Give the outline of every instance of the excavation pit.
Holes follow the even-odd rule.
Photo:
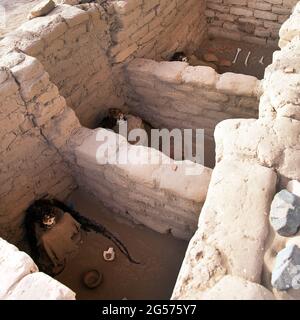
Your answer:
[[[117,258],[111,272],[108,264],[101,260],[101,252],[111,244],[99,236],[92,236],[82,251],[57,279],[71,287],[80,299],[169,298],[187,245],[197,229],[202,208],[213,214],[220,211],[211,193],[209,204],[205,206],[213,169],[222,159],[231,138],[236,149],[240,140],[235,138],[234,133],[245,128],[237,119],[243,118],[251,126],[260,123],[258,109],[275,119],[277,110],[265,102],[275,97],[268,95],[270,75],[261,81],[265,67],[271,62],[271,57],[278,39],[278,30],[290,8],[275,8],[279,13],[273,13],[271,4],[266,4],[268,19],[256,12],[257,17],[250,19],[256,25],[251,36],[226,30],[227,24],[220,22],[220,7],[209,2],[171,0],[168,4],[162,1],[150,2],[140,1],[139,6],[132,6],[130,1],[108,1],[105,6],[94,3],[75,6],[59,5],[47,15],[27,21],[16,31],[8,35],[0,43],[1,59],[0,82],[1,108],[0,123],[2,142],[1,153],[0,218],[0,236],[14,243],[22,243],[24,232],[23,222],[25,209],[36,200],[46,196],[72,200],[78,210],[106,223],[124,239],[133,255],[146,264],[132,267],[117,251]],[[102,154],[103,163],[99,163],[98,151],[104,135],[117,136],[97,126],[110,107],[128,111],[159,129],[204,129],[204,163],[193,163],[171,159],[169,165],[160,161],[165,155],[151,148],[128,144],[126,139],[121,139],[118,144],[110,149],[110,153],[123,156],[125,151],[134,154],[137,160],[146,159],[149,153],[160,160],[155,164],[107,163],[108,156]],[[257,213],[266,210],[275,179],[268,170],[282,170],[284,178],[297,178],[296,173],[284,172],[292,166],[282,165],[267,155],[269,148],[258,148],[251,154],[255,140],[248,149],[244,147],[241,157],[254,159],[261,151],[256,179],[264,169],[266,184],[260,183],[266,194]],[[215,70],[206,66],[193,66],[183,62],[168,62],[168,58],[176,51],[192,52],[213,51],[231,62],[238,46],[243,49],[237,64]],[[104,283],[92,292],[82,287],[81,272],[99,268],[104,275]],[[237,163],[235,158],[232,165],[237,175],[232,175],[229,180],[234,184],[236,176],[242,176],[241,190],[247,190],[248,165]],[[242,13],[254,15],[254,9],[241,10],[230,4],[226,10],[236,24],[240,23]],[[214,180],[213,188],[219,184],[230,190],[223,175],[229,171],[223,163]],[[290,66],[285,66],[284,78],[297,71]],[[278,108],[279,117],[294,115],[283,108]],[[271,129],[264,122],[259,131],[271,135]],[[250,56],[248,68],[244,68],[245,54],[250,51],[254,54]],[[203,170],[199,175],[186,174],[188,169]],[[233,245],[251,239],[245,233]],[[256,68],[256,61],[264,56],[264,66]],[[207,25],[207,16],[214,16],[215,22]],[[282,46],[289,44],[290,38],[281,38]],[[262,44],[262,46],[244,43],[243,39]],[[254,203],[245,191],[246,204]],[[226,34],[237,41],[220,39]],[[218,227],[223,225],[221,221],[213,220]],[[231,233],[226,230],[221,234],[227,236]],[[177,290],[176,296],[183,296],[182,292]],[[141,295],[139,285],[145,286]],[[272,142],[289,141],[283,138]],[[223,199],[224,208],[230,205]],[[226,125],[232,130],[226,133]],[[285,94],[275,96],[283,99]],[[271,73],[272,66],[265,71]],[[259,143],[269,140],[259,139]],[[278,51],[274,56],[281,57]],[[242,196],[238,200],[244,203]]]
[[[90,195],[83,191],[77,190],[69,197],[69,202],[72,202],[76,210],[97,221],[104,225],[122,240],[133,257],[142,263],[138,265],[130,263],[124,255],[116,248],[116,257],[114,261],[110,262],[105,262],[103,258],[103,251],[114,244],[103,236],[91,233],[87,235],[85,243],[80,248],[77,255],[69,261],[64,271],[55,278],[70,288],[77,293],[77,299],[107,300],[105,299],[120,300],[125,298],[129,300],[144,299],[168,299],[171,295],[187,246],[187,242],[176,239],[170,235],[163,235],[142,226],[134,224],[129,220],[114,214],[103,206],[103,204]],[[82,284],[81,277],[84,272],[91,269],[95,269],[102,273],[103,277],[102,283],[99,287],[92,290],[87,288]]]
[[[209,38],[204,40],[200,47],[196,52],[199,57],[203,57],[204,54],[211,53],[217,56],[219,60],[215,64],[217,67],[217,72],[221,74],[228,72],[253,76],[261,80],[264,76],[265,68],[272,63],[272,58],[273,52],[278,48],[274,47],[270,47],[258,44],[251,43],[222,38]],[[239,47],[241,50],[235,63],[232,63],[237,53]],[[222,66],[222,62],[224,63],[229,62],[229,66]],[[246,60],[249,53],[248,61]]]

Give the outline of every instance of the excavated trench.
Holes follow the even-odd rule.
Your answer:
[[[55,278],[76,292],[78,299],[167,299],[171,296],[188,243],[196,228],[199,214],[204,202],[210,179],[211,171],[215,164],[214,128],[221,121],[234,118],[257,118],[260,93],[260,81],[267,65],[271,63],[273,49],[244,42],[218,38],[203,38],[200,46],[187,55],[189,59],[196,55],[200,61],[207,52],[216,56],[219,60],[213,62],[216,68],[208,68],[206,64],[194,65],[178,61],[165,61],[175,53],[172,48],[162,60],[150,55],[137,54],[126,61],[112,63],[114,57],[108,56],[113,51],[111,46],[108,51],[98,43],[106,37],[108,28],[96,30],[104,26],[95,24],[95,31],[91,26],[95,17],[91,7],[82,7],[73,14],[80,16],[74,25],[68,24],[68,30],[61,33],[45,51],[39,51],[34,47],[25,47],[24,52],[38,60],[49,74],[51,83],[59,88],[59,96],[65,98],[67,107],[74,110],[81,124],[68,139],[73,149],[65,154],[78,188],[63,199],[80,213],[104,225],[125,243],[132,256],[142,263],[138,265],[131,264],[116,248],[116,259],[110,263],[103,260],[103,252],[113,244],[101,235],[89,234],[75,255],[69,258],[64,270]],[[170,166],[145,167],[142,171],[133,167],[121,168],[117,165],[96,166],[96,132],[100,130],[103,119],[111,107],[135,116],[144,122],[148,133],[151,128],[162,129],[204,129],[204,164],[204,175],[200,177],[187,177],[181,167],[182,163],[171,160]],[[102,284],[96,289],[88,289],[82,282],[83,272],[96,268],[103,276]],[[232,64],[237,48],[242,49],[236,63]],[[149,144],[141,150],[145,152],[151,149]],[[58,13],[63,14],[65,9],[57,8]],[[224,60],[231,61],[230,65],[224,66]],[[244,61],[250,51],[247,66]],[[90,59],[82,60],[90,52]],[[128,150],[137,147],[128,145]],[[82,137],[77,133],[83,131]]]
[[[196,52],[197,56],[202,57],[207,53],[211,53],[217,56],[218,60],[215,64],[218,73],[222,74],[226,72],[231,72],[253,76],[261,80],[264,76],[265,68],[272,63],[272,58],[273,52],[277,49],[274,47],[267,47],[262,45],[222,38],[206,38]],[[233,62],[239,47],[241,50],[235,63]],[[225,63],[229,61],[229,66]]]
[[[129,219],[112,211],[109,204],[105,206],[101,201],[101,197],[95,197],[95,191],[92,196],[81,186],[79,190],[75,191],[68,200],[76,210],[106,226],[124,242],[131,253],[142,265],[131,264],[119,251],[114,262],[105,262],[101,254],[111,245],[109,241],[99,235],[89,235],[77,255],[69,261],[64,271],[55,278],[77,292],[78,299],[167,299],[171,296],[182,261],[184,257],[188,242],[174,238],[171,234],[160,234],[140,224],[134,223]],[[149,137],[152,128],[157,128],[161,129],[167,127],[171,130],[175,128],[172,122],[168,122],[164,116],[163,122],[159,118],[159,112],[153,116],[142,110],[138,111],[137,105],[131,106],[132,95],[128,94],[128,106],[116,110],[127,115],[134,116],[146,131]],[[255,116],[257,111],[254,98],[245,96],[247,103],[245,110],[239,114],[238,109],[241,97],[229,95],[225,102],[234,106],[235,117]],[[103,274],[103,281],[101,286],[93,290],[86,288],[82,281],[82,274],[90,269],[97,269]],[[214,168],[215,156],[214,142],[209,134],[204,136],[204,164],[209,167]],[[151,98],[138,94],[134,97],[140,99],[138,103],[151,106],[156,103]],[[190,126],[178,127],[180,129],[197,129],[195,115]],[[198,101],[199,110],[206,107],[205,103],[211,105],[212,101],[204,100],[204,102]],[[99,125],[95,126],[94,130],[104,127],[108,129],[107,121],[100,121]],[[170,114],[176,111],[171,102],[168,106]],[[115,121],[109,129],[118,130],[118,126]],[[184,92],[180,88],[171,87],[179,93]],[[220,119],[214,119],[212,125],[217,125]],[[154,110],[165,107],[158,103]],[[223,41],[213,43],[219,48],[220,43],[224,44]],[[231,115],[224,112],[221,116],[230,117]],[[148,143],[145,147],[151,147],[151,138]],[[171,154],[166,154],[173,159],[171,142]],[[146,74],[148,82],[152,75]],[[254,70],[255,76],[260,71]],[[183,123],[188,125],[188,119]],[[120,176],[115,179],[121,179],[124,177]],[[233,41],[224,41],[228,44]],[[138,93],[139,89],[133,88]],[[156,92],[158,97],[161,92]],[[231,49],[231,55],[235,49]],[[224,94],[217,91],[216,94]],[[109,111],[103,115],[109,115]],[[200,122],[204,121],[199,117]],[[153,121],[157,126],[152,125]],[[162,92],[162,97],[166,97]],[[198,98],[195,94],[194,99]]]
[[[170,299],[188,243],[180,239],[176,239],[171,235],[158,233],[142,225],[138,225],[106,208],[99,200],[82,190],[77,190],[68,199],[78,211],[104,225],[117,236],[127,247],[131,255],[142,264],[138,265],[130,263],[110,241],[101,235],[89,234],[85,242],[75,256],[71,258],[63,272],[54,278],[66,285],[77,293],[77,299],[115,299],[119,300],[124,299]],[[82,281],[83,273],[94,268],[103,274],[103,280],[100,286],[92,290],[87,288]],[[112,246],[116,251],[116,259],[110,263],[103,260],[103,251]]]

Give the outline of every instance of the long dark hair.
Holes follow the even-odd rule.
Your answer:
[[[119,249],[128,259],[131,263],[139,264],[139,262],[135,261],[131,256],[128,250],[124,244],[114,235],[102,225],[86,217],[81,215],[81,214],[57,199],[41,199],[36,201],[26,210],[25,223],[26,233],[27,239],[29,243],[30,248],[32,257],[37,262],[40,256],[37,244],[37,241],[35,231],[35,223],[41,224],[43,217],[47,214],[51,214],[54,208],[58,208],[64,212],[68,212],[71,216],[81,224],[81,228],[86,231],[89,232],[93,231],[97,233],[101,234],[113,242]]]

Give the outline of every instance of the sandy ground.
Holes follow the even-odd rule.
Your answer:
[[[121,217],[112,214],[109,210],[105,209],[101,203],[88,194],[78,190],[69,197],[72,203],[78,211],[104,225],[112,232],[120,238],[127,247],[132,256],[142,264],[136,265],[129,262],[125,256],[121,254],[113,243],[101,235],[97,235],[92,233],[88,235],[86,240],[75,257],[70,260],[65,270],[55,278],[65,284],[77,293],[77,299],[121,299],[125,297],[129,299],[169,299],[171,295],[187,246],[187,242],[178,240],[170,235],[162,235],[146,228],[140,225],[135,225]],[[81,280],[82,274],[86,271],[94,268],[103,273],[103,282],[101,286],[95,289],[88,289],[84,287]],[[102,256],[103,250],[107,250],[108,246],[113,246],[116,250],[116,259],[112,262],[105,262]]]
[[[6,34],[14,30],[20,26],[23,22],[27,21],[27,16],[30,11],[40,0],[0,0],[0,39]],[[5,10],[5,24],[3,18],[4,12],[3,7]]]
[[[241,48],[242,50],[239,55],[237,62],[230,67],[218,67],[218,73],[230,72],[239,73],[255,76],[259,79],[263,78],[265,68],[272,62],[272,55],[276,48],[269,48],[264,46],[237,41],[226,39],[217,38],[215,39],[208,39],[203,42],[196,55],[200,57],[207,52],[212,52],[220,59],[227,59],[233,61],[237,51],[237,48]],[[245,62],[247,55],[250,50],[251,54],[248,61],[248,66],[245,66]],[[264,55],[264,63],[263,65],[258,62]]]

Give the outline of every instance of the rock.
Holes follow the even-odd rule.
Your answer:
[[[274,295],[268,290],[264,287],[256,283],[251,282],[239,277],[228,275],[226,275],[213,287],[204,292],[200,299],[207,300],[275,300]]]
[[[217,56],[215,54],[211,53],[206,53],[203,55],[203,59],[207,62],[218,62],[219,60]]]
[[[275,231],[282,236],[290,236],[294,235],[297,231],[300,225],[300,206],[299,208],[300,199],[287,190],[285,189],[276,194],[271,205],[270,218],[270,222]]]
[[[295,245],[289,245],[284,249],[279,252],[277,256],[274,269],[272,273],[272,277],[271,282],[273,287],[280,291],[287,290],[291,288],[296,289],[300,289],[300,248]]]
[[[292,180],[288,182],[286,189],[290,192],[299,197],[300,197],[300,182],[296,180]]]
[[[225,59],[221,59],[219,62],[219,66],[226,67],[230,67],[232,64],[233,63],[229,60]]]
[[[56,5],[54,1],[52,0],[43,0],[32,9],[28,18],[31,19],[37,17],[44,16],[51,12],[55,7]]]

